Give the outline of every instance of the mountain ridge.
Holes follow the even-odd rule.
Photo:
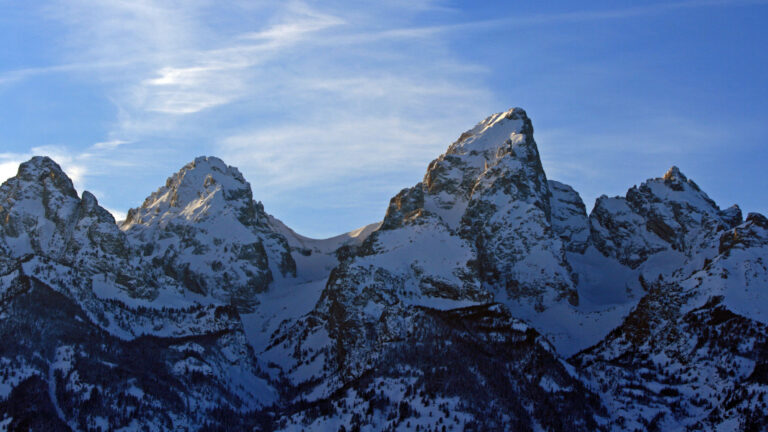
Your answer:
[[[472,430],[688,430],[705,428],[733,430],[768,427],[759,415],[765,407],[768,286],[768,219],[752,212],[744,219],[738,205],[723,210],[675,166],[616,197],[600,196],[589,213],[576,189],[546,177],[527,112],[516,107],[490,116],[463,134],[429,165],[421,182],[394,195],[381,221],[323,241],[302,237],[266,211],[239,170],[214,157],[199,157],[180,169],[118,224],[89,191],[78,195],[66,174],[48,157],[34,157],[0,188],[0,335],[18,342],[0,344],[0,422],[16,427],[34,420],[24,406],[47,412],[60,430],[102,427],[131,427],[135,419],[149,428],[296,430],[302,429],[405,430],[441,425]],[[153,352],[153,361],[137,374],[137,351]],[[47,329],[66,328],[71,332],[35,331],[37,320]],[[68,313],[56,313],[56,302]]]

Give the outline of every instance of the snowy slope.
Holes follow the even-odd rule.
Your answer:
[[[582,367],[602,390],[603,399],[614,415],[615,428],[643,428],[656,427],[662,430],[704,429],[711,430],[762,430],[768,427],[765,416],[765,398],[768,388],[765,370],[768,357],[768,272],[766,265],[768,258],[768,220],[760,214],[750,214],[745,222],[712,238],[711,242],[678,268],[647,284],[646,293],[628,317],[600,343],[574,357],[573,362]],[[698,238],[709,237],[699,233]]]

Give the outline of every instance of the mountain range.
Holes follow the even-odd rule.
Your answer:
[[[33,157],[0,187],[0,430],[85,431],[173,430],[486,431],[768,431],[768,218],[758,213],[743,214],[737,205],[722,209],[676,167],[629,189],[624,197],[599,197],[590,213],[576,190],[546,176],[526,111],[517,107],[488,117],[463,134],[429,165],[422,181],[394,195],[381,221],[326,240],[302,237],[266,211],[241,173],[216,157],[199,157],[183,167],[119,222],[87,190],[79,194],[58,164],[46,157]]]

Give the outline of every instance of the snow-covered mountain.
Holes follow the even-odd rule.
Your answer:
[[[38,255],[70,265],[96,270],[116,272],[129,272],[131,268],[124,234],[117,228],[111,214],[99,206],[95,197],[86,190],[80,199],[71,181],[55,162],[46,157],[36,157],[20,165],[18,175],[5,182],[0,188],[2,226],[0,224],[0,249],[2,256],[15,259],[31,254]]]
[[[155,266],[162,267],[167,274],[182,282],[186,289],[205,296],[211,296],[244,309],[252,309],[256,293],[265,291],[275,279],[296,276],[296,267],[285,238],[274,231],[261,203],[254,202],[250,186],[237,169],[226,165],[218,158],[200,156],[167,180],[165,185],[149,196],[139,208],[130,209],[120,227],[126,234],[130,243],[140,251],[145,260],[151,260]]]
[[[157,430],[204,425],[222,425],[229,412],[239,416],[275,403],[280,392],[271,385],[248,344],[237,310],[230,305],[201,301],[184,295],[187,289],[183,282],[164,275],[118,228],[109,212],[100,207],[93,195],[85,191],[80,198],[59,166],[49,158],[37,157],[21,165],[17,176],[6,181],[0,188],[3,215],[0,230],[0,363],[2,370],[0,413],[4,430],[48,430],[137,429],[143,426]]]
[[[723,210],[677,168],[630,189],[624,197],[599,197],[590,214],[574,188],[546,177],[534,138],[532,122],[521,108],[490,116],[465,133],[428,166],[423,181],[394,195],[381,221],[329,239],[317,240],[301,236],[264,210],[239,170],[214,157],[201,157],[181,168],[118,225],[87,190],[79,195],[55,161],[35,156],[0,187],[0,430],[331,430],[766,430],[765,399],[768,385],[768,219],[752,212],[744,221],[737,205]]]

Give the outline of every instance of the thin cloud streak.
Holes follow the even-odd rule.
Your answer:
[[[508,25],[529,27],[543,25],[624,19],[636,17],[655,15],[687,9],[735,6],[744,6],[768,4],[768,0],[696,0],[618,9],[591,11],[584,11],[549,14],[525,15],[512,17],[428,26],[396,28],[373,32],[339,36],[327,38],[323,43],[332,44],[361,44],[384,40],[409,39],[429,38],[441,34],[465,31],[489,30]]]
[[[115,149],[120,146],[131,143],[130,141],[120,140],[112,140],[108,141],[100,142],[94,144],[91,149],[98,150],[111,150]]]
[[[128,33],[141,35],[140,41],[148,39],[147,34],[162,35],[149,38],[159,47],[158,52],[147,52],[131,60],[125,60],[124,53],[119,54],[124,60],[117,60],[106,55],[107,60],[75,63],[23,69],[0,73],[0,84],[7,84],[45,74],[95,72],[104,69],[116,69],[155,63],[177,63],[155,67],[150,76],[135,84],[129,99],[134,108],[151,112],[180,115],[190,114],[236,101],[248,84],[241,75],[249,69],[267,61],[281,50],[302,42],[314,45],[361,45],[387,40],[430,38],[442,33],[472,30],[486,30],[505,25],[529,26],[628,18],[670,12],[685,9],[768,4],[768,0],[702,0],[670,3],[611,10],[570,12],[566,13],[534,15],[432,26],[388,29],[381,31],[353,32],[311,38],[307,37],[324,30],[347,25],[345,20],[336,16],[315,11],[305,5],[291,4],[287,9],[294,16],[263,30],[240,34],[221,47],[203,50],[177,42],[188,39],[187,35],[196,32],[193,24],[196,20],[190,17],[178,19],[178,12],[149,1],[132,4],[120,1],[101,2],[99,8],[105,12],[101,15],[94,11],[80,15],[78,7],[63,8],[70,13],[59,12],[57,16],[73,23],[81,23],[90,16],[87,28],[97,27],[96,34],[104,34],[120,41],[125,37],[114,36],[117,30],[103,30],[121,18],[121,25],[133,29]],[[83,0],[79,2],[82,7],[93,8],[93,2]],[[101,53],[107,50],[98,48],[85,51]],[[121,46],[125,45],[105,42],[104,45]],[[140,51],[129,47],[128,52]],[[241,43],[254,40],[258,43]]]
[[[430,26],[391,29],[329,36],[321,39],[312,39],[307,42],[318,45],[353,44],[364,44],[383,40],[400,39],[416,39],[430,37],[440,34],[465,30],[486,30],[505,25],[529,26],[576,22],[622,19],[686,9],[758,5],[768,4],[768,0],[696,0],[620,9],[533,15]],[[310,12],[310,8],[301,8],[305,13],[314,18],[276,24],[262,31],[244,33],[234,38],[235,41],[258,41],[263,42],[258,44],[235,43],[231,46],[207,51],[181,50],[176,51],[181,57],[190,56],[196,57],[223,56],[241,57],[261,52],[269,52],[300,41],[311,33],[346,24],[344,20],[334,16]],[[148,58],[124,61],[88,62],[36,67],[0,72],[0,84],[13,82],[44,74],[82,72],[123,67],[145,63]],[[236,62],[231,60],[217,66],[177,68],[165,67],[157,71],[158,78],[146,79],[144,83],[152,85],[164,85],[181,84],[169,78],[178,75],[210,71],[225,71],[253,66],[259,62],[249,60]],[[126,11],[163,15],[171,12],[163,8],[145,4],[126,8]],[[105,4],[129,6],[126,2],[112,1]],[[150,22],[163,22],[162,18],[156,17]]]
[[[455,138],[453,129],[462,119],[479,117],[492,105],[489,92],[472,83],[482,67],[463,65],[446,55],[435,55],[427,61],[417,57],[418,51],[409,47],[388,58],[383,56],[374,38],[368,43],[337,44],[331,58],[315,55],[314,47],[326,45],[340,34],[350,34],[350,41],[365,34],[336,12],[319,11],[301,3],[293,3],[275,13],[274,19],[260,30],[236,33],[213,44],[176,44],[174,36],[208,32],[190,11],[183,19],[163,21],[161,31],[173,52],[166,55],[162,43],[157,53],[145,53],[143,67],[138,72],[143,78],[119,84],[114,99],[119,111],[117,127],[111,134],[139,143],[148,136],[183,130],[186,116],[199,116],[248,99],[276,104],[289,115],[273,114],[284,119],[277,125],[262,125],[207,138],[219,143],[216,148],[229,160],[235,161],[245,172],[272,173],[265,182],[287,188],[326,178],[332,182],[363,171],[370,173],[407,165],[414,157],[423,163],[449,140]],[[128,7],[129,15],[153,15],[146,20],[154,23],[168,11],[145,1],[138,11]],[[381,65],[351,72],[338,65],[357,63],[361,56],[376,57]],[[105,14],[108,22],[125,14],[124,5],[107,2]],[[425,117],[436,106],[448,107],[437,120]],[[104,43],[128,40],[124,35],[97,30],[110,36]],[[264,111],[263,105],[246,104],[246,111]],[[306,164],[313,166],[298,174],[289,168]],[[95,56],[103,63],[123,53]],[[291,114],[303,110],[307,111],[298,124]],[[120,146],[101,144],[99,150],[113,150]],[[461,108],[468,99],[476,102],[472,108]],[[129,44],[125,49],[128,53],[141,52]],[[95,47],[85,52],[101,53],[105,50]],[[303,142],[312,142],[312,148],[301,148]],[[284,154],[274,149],[293,149]],[[139,23],[140,31],[148,30]]]
[[[66,64],[26,68],[8,71],[0,71],[0,85],[6,84],[9,85],[21,81],[40,76],[51,74],[62,74],[90,72],[94,72],[101,69],[117,69],[141,63],[137,60],[132,61],[108,62],[90,62]]]

